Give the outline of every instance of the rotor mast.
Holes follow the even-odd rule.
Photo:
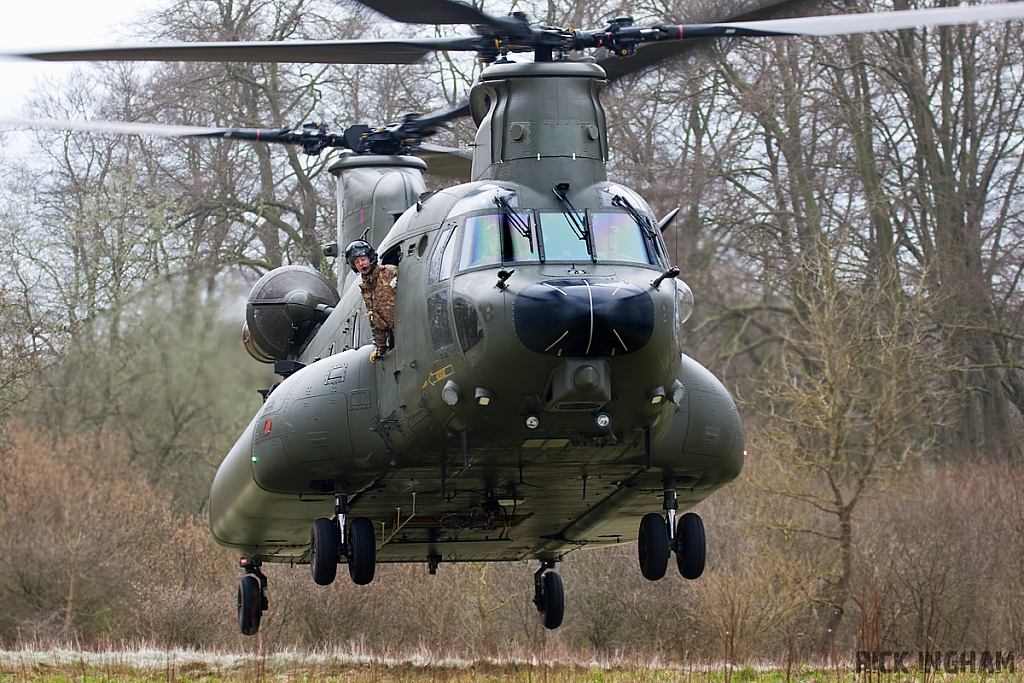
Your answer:
[[[470,107],[478,125],[473,163],[473,179],[513,180],[548,192],[551,186],[570,176],[587,184],[606,180],[607,132],[605,113],[599,95],[606,82],[604,69],[590,61],[559,60],[551,62],[520,63],[500,62],[485,68],[470,95]]]

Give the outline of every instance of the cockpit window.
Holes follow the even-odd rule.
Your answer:
[[[448,240],[443,252],[440,263],[440,272],[439,270],[440,279],[445,280],[451,276],[454,262],[455,246],[456,241],[453,230],[451,239]]]
[[[450,217],[478,211],[495,208],[495,197],[503,197],[510,206],[518,206],[518,198],[515,190],[508,189],[495,184],[487,183],[473,189],[455,203],[449,212]]]
[[[602,205],[609,208],[616,207],[620,205],[616,198],[617,196],[625,199],[639,211],[646,214],[651,213],[650,207],[644,199],[634,191],[627,187],[613,183],[609,183],[604,187],[600,188],[598,192]]]
[[[628,213],[593,212],[589,216],[592,233],[598,261],[624,261],[653,264],[657,261],[649,252],[649,245],[645,239],[640,226]]]
[[[499,213],[471,216],[467,218],[465,223],[460,264],[460,269],[514,262],[539,261],[539,255],[534,234],[532,213],[527,212],[518,212],[514,221],[507,214]]]
[[[540,218],[544,247],[545,261],[569,261],[578,262],[591,261],[585,237],[580,235],[579,230],[572,222],[568,214],[561,212],[540,212]]]
[[[442,261],[448,247],[452,233],[452,229],[446,229],[440,234],[439,238],[435,244],[430,260],[428,276],[428,284],[433,284],[442,279],[446,279],[448,275],[441,277],[442,265]]]

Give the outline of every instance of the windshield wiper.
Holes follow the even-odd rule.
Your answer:
[[[585,219],[581,219],[578,212],[567,197],[567,193],[569,189],[569,183],[558,183],[553,188],[553,192],[563,205],[563,213],[569,220],[570,226],[579,239],[584,241],[589,255],[594,258],[589,232],[586,226]]]
[[[655,240],[655,234],[648,218],[640,213],[626,198],[616,194],[612,199],[613,205],[619,206],[625,209],[633,219],[641,228],[647,237]]]
[[[494,197],[494,203],[500,208],[510,224],[520,235],[528,240],[531,254],[534,252],[532,237],[532,231],[529,223],[523,220],[504,196],[499,195]]]
[[[645,236],[653,251],[652,256],[656,259],[660,257],[663,261],[667,260],[666,255],[662,249],[661,244],[649,218],[640,213],[626,198],[616,194],[612,199],[612,204],[621,207],[625,209],[641,229]]]

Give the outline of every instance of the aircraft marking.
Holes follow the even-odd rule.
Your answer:
[[[549,350],[553,347],[560,341],[568,334],[568,330],[566,330],[563,334],[550,345],[545,349],[545,352]]]
[[[424,383],[421,388],[425,388],[429,383],[432,387],[444,379],[454,374],[453,364],[449,364],[441,369],[431,373],[428,378]]]

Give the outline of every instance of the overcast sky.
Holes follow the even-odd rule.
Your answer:
[[[5,0],[2,4],[3,10],[0,14],[0,52],[13,52],[40,49],[106,45],[116,42],[119,36],[126,35],[124,25],[138,18],[143,11],[154,9],[166,3],[161,0],[44,0],[38,3],[27,0]],[[0,117],[17,117],[36,80],[47,75],[60,77],[75,67],[68,65],[0,61]]]

